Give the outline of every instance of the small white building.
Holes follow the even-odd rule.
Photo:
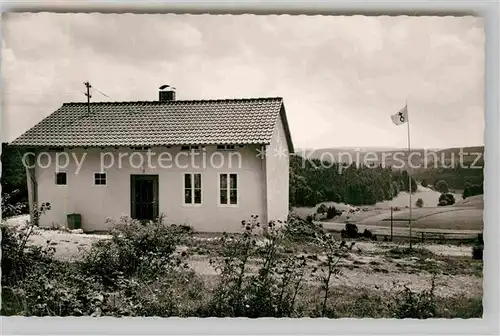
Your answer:
[[[84,231],[108,231],[107,220],[128,216],[142,220],[152,220],[162,213],[168,222],[188,225],[201,232],[240,231],[242,220],[249,219],[251,215],[258,215],[262,224],[272,220],[286,220],[288,215],[289,189],[289,154],[294,151],[282,98],[223,99],[217,100],[175,100],[175,92],[160,90],[159,101],[76,103],[66,103],[10,144],[28,151],[24,156],[27,167],[29,200],[32,213],[38,203],[49,202],[51,207],[40,219],[40,227],[57,227],[66,226],[68,214],[80,214]]]

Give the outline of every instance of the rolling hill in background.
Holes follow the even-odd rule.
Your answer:
[[[381,165],[385,167],[404,168],[409,156],[413,166],[419,166],[423,168],[437,168],[442,167],[447,168],[451,168],[451,163],[458,167],[461,163],[466,166],[470,165],[474,162],[479,154],[480,158],[476,164],[483,164],[484,146],[472,146],[463,148],[429,149],[412,149],[410,153],[405,148],[386,148],[376,147],[354,148],[347,147],[331,148],[309,149],[300,149],[296,150],[296,154],[310,159],[319,159],[325,161],[340,163],[349,163],[356,162],[360,164],[371,165]],[[459,158],[462,152],[462,159]]]

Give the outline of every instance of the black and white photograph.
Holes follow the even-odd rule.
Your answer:
[[[317,318],[466,319],[483,317],[483,251],[485,92],[485,23],[479,16],[344,15],[267,15],[59,13],[9,13],[2,15],[1,282],[1,316],[126,317]]]

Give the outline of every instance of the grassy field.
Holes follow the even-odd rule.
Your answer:
[[[474,196],[463,200],[456,194],[456,204],[451,206],[437,207],[436,204],[440,194],[427,188],[419,187],[419,191],[412,195],[412,201],[421,198],[424,200],[424,207],[420,208],[416,207],[412,207],[412,227],[418,229],[427,230],[432,233],[437,230],[450,231],[472,231],[476,233],[483,230],[483,216],[484,202],[482,196]],[[400,195],[393,200],[379,203],[373,206],[362,206],[354,213],[349,213],[348,210],[357,208],[349,205],[330,202],[323,203],[328,206],[332,205],[341,210],[346,210],[342,215],[324,222],[344,223],[348,218],[359,226],[365,227],[390,227],[391,215],[390,206],[398,207],[398,211],[392,211],[393,226],[402,228],[408,227],[409,217],[409,210],[408,205],[409,197],[408,193],[400,193]],[[293,209],[294,213],[304,218],[316,212],[317,206],[315,207],[300,207]]]
[[[414,228],[429,229],[466,230],[471,231],[477,230],[480,231],[483,229],[483,210],[475,209],[464,209],[460,207],[451,206],[444,208],[434,208],[412,209],[412,224]],[[391,221],[390,213],[384,213],[379,215],[371,216],[367,218],[359,220],[358,223],[362,225],[376,225],[389,226]],[[409,220],[409,210],[402,211],[393,213],[393,226],[398,227],[407,227]]]

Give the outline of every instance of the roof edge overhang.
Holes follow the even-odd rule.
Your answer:
[[[229,145],[269,145],[271,142],[239,142],[235,143],[231,142],[219,142],[217,143],[186,143],[164,144],[150,144],[146,143],[140,144],[141,143],[119,144],[104,144],[74,145],[68,144],[64,145],[46,144],[38,145],[16,144],[9,143],[8,146],[12,148],[36,149],[53,148],[106,148],[117,147],[121,148],[128,147],[170,147],[193,146],[206,146]]]
[[[284,103],[282,100],[282,102],[279,115],[281,119],[285,133],[289,154],[291,154],[295,153],[295,152],[292,139],[288,122],[285,109]]]

